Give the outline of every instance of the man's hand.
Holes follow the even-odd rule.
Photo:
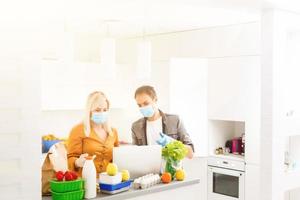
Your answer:
[[[185,145],[188,150],[188,152],[186,156],[187,158],[192,159],[193,157],[193,150],[191,146],[189,145]]]

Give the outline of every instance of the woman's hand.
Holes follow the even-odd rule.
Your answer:
[[[86,160],[86,158],[88,155],[86,152],[85,154],[81,154],[79,158],[75,160],[75,166],[78,167],[83,167],[84,164]]]

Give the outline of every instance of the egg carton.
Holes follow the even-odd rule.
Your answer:
[[[161,179],[159,175],[158,174],[154,174],[150,173],[152,174],[148,174],[144,176],[138,178],[134,180],[133,185],[134,189],[143,189],[151,187],[161,182]]]

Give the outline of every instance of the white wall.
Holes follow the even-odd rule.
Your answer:
[[[262,56],[262,119],[261,142],[262,148],[267,146],[267,149],[261,149],[261,190],[266,192],[262,194],[262,199],[267,200],[284,199],[287,190],[299,188],[299,182],[300,170],[286,171],[284,163],[285,159],[285,140],[292,134],[299,134],[299,107],[300,103],[293,100],[300,98],[294,88],[299,85],[299,78],[295,78],[295,74],[299,74],[298,65],[291,64],[290,59],[299,60],[298,52],[293,56],[288,56],[295,51],[289,51],[291,47],[288,42],[291,33],[298,33],[300,22],[300,18],[298,14],[292,12],[275,9],[271,9],[264,12],[262,18],[262,47],[263,51]],[[295,196],[291,193],[290,196],[299,199],[296,191]],[[297,43],[297,40],[292,41]]]
[[[130,140],[130,131],[131,123],[140,116],[137,108],[133,99],[134,90],[141,84],[153,84],[158,91],[158,102],[160,106],[165,112],[169,112],[169,108],[170,101],[169,97],[170,87],[169,67],[171,58],[207,58],[209,63],[208,68],[217,64],[225,70],[228,65],[235,65],[232,67],[243,67],[249,63],[254,63],[259,64],[260,48],[260,22],[255,22],[251,23],[207,28],[197,30],[148,36],[147,38],[151,41],[152,47],[152,65],[151,80],[140,81],[136,79],[136,70],[135,66],[137,53],[136,50],[136,44],[141,38],[117,39],[117,63],[121,66],[119,74],[120,79],[126,80],[123,84],[119,84],[119,89],[130,95],[119,98],[129,103],[111,110],[111,117],[120,134],[120,138],[124,140]],[[72,126],[80,120],[82,111],[78,110],[52,110],[42,112],[42,122],[41,133],[53,132],[62,136],[66,136]],[[99,38],[96,34],[81,33],[75,37],[75,58],[76,62],[86,62],[99,63]],[[201,182],[199,189],[201,195],[201,199],[205,200],[207,189],[206,162],[204,157],[200,163],[195,160],[190,162],[189,165],[193,169],[193,173],[200,172]],[[250,173],[257,176],[257,166],[252,166]],[[208,139],[199,138],[206,147],[208,145]],[[252,197],[258,194],[257,189],[253,194],[248,193],[248,197]],[[179,81],[183,81],[188,78],[183,72],[182,77]],[[184,96],[184,98],[189,98],[189,96]],[[249,185],[250,189],[254,185]],[[256,185],[256,189],[260,186]]]
[[[54,134],[58,137],[67,138],[72,128],[77,124],[82,122],[83,116],[83,110],[50,110],[48,111],[42,111],[41,116],[41,120],[40,133],[43,135],[50,134]],[[130,130],[132,122],[141,117],[137,110],[133,113],[129,113],[133,110],[127,109],[112,108],[110,111],[110,115],[109,117],[111,121],[113,127],[117,129],[119,134],[119,139],[123,141],[131,141],[131,134]]]
[[[40,66],[38,62],[38,57],[33,56],[29,53],[24,57],[16,53],[8,56],[0,56],[0,90],[1,88],[0,101],[0,151],[1,152],[0,159],[0,188],[1,198],[6,199],[25,199],[23,200],[39,199],[40,195],[40,164],[40,153],[41,151],[40,138],[38,134],[39,130],[40,102]]]
[[[259,55],[259,22],[253,22],[253,23],[207,28],[191,31],[149,36],[148,37],[152,44],[152,65],[151,80],[146,80],[142,81],[136,80],[136,45],[140,38],[118,39],[116,43],[117,45],[117,62],[120,66],[118,80],[126,80],[121,83],[116,83],[118,90],[128,95],[119,99],[128,103],[122,105],[113,112],[113,120],[120,112],[123,120],[116,120],[122,124],[116,124],[119,129],[121,138],[126,138],[128,132],[130,132],[130,124],[140,116],[133,100],[134,89],[143,84],[153,84],[158,91],[160,107],[167,112],[169,111],[169,62],[171,57],[192,57],[209,58],[210,63],[220,62],[220,58],[223,58],[224,68],[231,59],[236,60],[236,57],[240,57],[241,62],[235,64],[238,66],[243,66],[243,57],[251,60],[248,55]],[[69,111],[52,110],[43,112],[43,122],[41,134],[52,131],[59,135],[64,136],[72,126],[73,124],[81,119],[80,111],[70,111],[72,115],[67,114]],[[92,33],[79,33],[75,35],[75,62],[80,62],[99,63],[100,50],[99,47],[99,37]],[[62,120],[65,122],[62,128],[57,127],[53,129],[53,124],[62,124]],[[97,88],[101,89],[101,85]],[[48,79],[47,82],[52,82]],[[55,117],[56,113],[58,117]]]

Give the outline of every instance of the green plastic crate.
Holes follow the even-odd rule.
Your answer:
[[[81,179],[76,179],[78,180],[70,181],[62,181],[52,180],[50,181],[50,185],[51,191],[58,193],[68,192],[82,190],[83,188],[83,182],[85,182]]]
[[[55,200],[82,200],[84,196],[84,190],[80,190],[76,191],[60,193],[54,192],[52,190],[52,199]]]

